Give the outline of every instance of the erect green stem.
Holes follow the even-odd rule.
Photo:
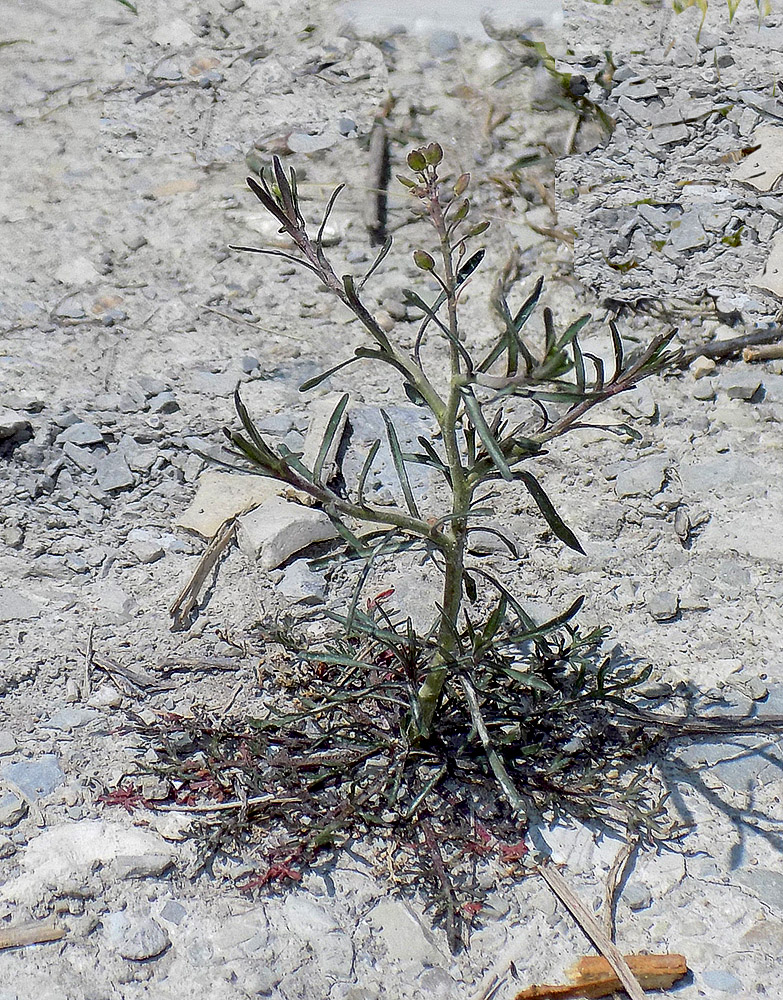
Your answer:
[[[450,242],[436,184],[430,194],[430,217],[439,237],[444,271],[443,286],[446,293],[449,323],[452,378],[444,412],[438,417],[452,488],[452,516],[446,534],[448,540],[441,548],[445,563],[442,605],[436,652],[428,673],[418,692],[416,730],[413,735],[424,740],[429,737],[445,684],[453,662],[458,653],[459,617],[463,599],[464,571],[464,558],[467,539],[468,517],[473,487],[468,484],[457,438],[461,390],[465,383],[460,367],[460,358],[458,348],[457,293]]]
[[[465,522],[454,533],[449,546],[442,549],[445,560],[445,570],[442,611],[437,641],[438,648],[426,677],[419,690],[417,698],[417,717],[414,736],[424,739],[429,737],[445,683],[454,660],[459,652],[457,637],[458,622],[463,596],[464,555],[466,539]]]

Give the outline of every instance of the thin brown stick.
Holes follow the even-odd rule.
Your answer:
[[[621,953],[595,919],[589,909],[568,885],[564,878],[551,862],[546,861],[536,866],[536,870],[555,895],[568,910],[583,932],[609,963],[631,1000],[645,1000],[645,993],[639,982]]]
[[[36,921],[3,928],[0,932],[0,949],[6,949],[60,940],[65,934],[65,928],[57,923],[54,919],[43,921]]]
[[[703,356],[715,360],[722,360],[728,358],[740,356],[745,348],[757,345],[774,343],[780,340],[783,335],[782,327],[775,327],[767,330],[756,331],[747,335],[723,341],[715,341],[697,346],[684,351],[678,361],[678,367],[683,368],[687,367],[698,357]]]
[[[180,629],[196,605],[203,586],[212,569],[235,537],[236,525],[236,516],[232,516],[223,523],[207,546],[190,578],[169,608],[173,621],[172,629],[176,630]]]
[[[87,648],[85,653],[84,670],[84,676],[82,696],[83,700],[87,700],[90,696],[91,692],[91,676],[94,650],[93,645],[94,624],[89,627],[87,642]]]
[[[394,98],[390,95],[377,114],[370,136],[369,157],[367,179],[367,191],[365,209],[365,223],[373,246],[383,246],[387,236],[388,189],[390,176],[389,143],[386,122],[395,103]]]
[[[93,652],[92,657],[92,663],[95,668],[107,674],[122,693],[135,698],[144,696],[151,690],[169,690],[176,686],[174,683],[162,681],[145,671],[121,664],[105,653]]]
[[[773,344],[756,347],[748,347],[743,350],[742,357],[745,362],[753,362],[776,359],[783,359],[783,344]]]
[[[629,839],[624,843],[618,852],[608,872],[605,892],[604,915],[604,925],[607,935],[611,941],[615,941],[615,912],[617,888],[627,869],[627,865],[638,845],[639,841],[638,836]]]
[[[300,340],[297,336],[276,330],[270,330],[262,327],[256,322],[239,315],[235,315],[208,305],[204,304],[201,308],[236,324],[248,326],[259,332],[272,336],[285,338],[295,340]]]
[[[232,707],[236,699],[240,693],[243,687],[243,682],[238,682],[233,689],[226,703],[219,712],[221,718],[225,717]]]

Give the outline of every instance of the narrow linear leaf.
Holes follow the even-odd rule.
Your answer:
[[[385,424],[390,448],[395,468],[409,512],[416,518],[420,520],[420,515],[416,504],[407,474],[403,457],[396,431],[390,418],[385,411],[381,409],[381,414]]]
[[[433,321],[439,326],[444,333],[448,333],[448,329],[439,318],[436,314],[441,305],[446,301],[446,295],[442,292],[431,306],[426,303],[414,290],[405,288],[402,292],[403,299],[416,307],[425,313],[425,323]]]
[[[504,351],[508,349],[508,344],[507,335],[503,335],[496,343],[490,351],[479,364],[478,369],[479,372],[487,372],[498,358],[502,355]]]
[[[493,575],[482,569],[474,568],[474,571],[489,581],[507,601],[510,606],[525,629],[534,630],[538,628],[537,624],[505,586]]]
[[[393,239],[390,234],[386,239],[375,260],[362,279],[358,287],[360,292],[369,278],[375,271],[388,254],[393,244]]]
[[[364,305],[357,294],[353,276],[349,274],[344,274],[342,279],[346,301],[374,338],[384,353],[380,357],[387,362],[394,354],[392,346],[387,336]],[[358,349],[355,353],[359,353]]]
[[[501,759],[494,748],[485,723],[481,715],[476,693],[469,681],[463,677],[461,683],[469,708],[473,728],[478,734],[484,748],[488,762],[510,805],[519,820],[523,821],[527,813],[526,803],[519,794]]]
[[[296,226],[298,215],[291,187],[279,157],[275,155],[272,161],[274,175],[280,192],[281,200],[287,219]]]
[[[396,527],[384,533],[380,540],[373,548],[360,574],[350,603],[346,620],[346,632],[350,634],[353,628],[354,622],[357,617],[371,622],[373,627],[376,628],[375,622],[369,619],[358,610],[358,602],[364,585],[376,559],[386,551],[386,542],[392,540],[397,533]],[[396,633],[391,633],[397,642]]]
[[[290,183],[297,221],[300,226],[304,226],[304,221],[301,215],[299,208],[298,188],[296,171],[294,167],[291,167],[290,172]]]
[[[516,477],[522,480],[554,534],[566,545],[581,554],[585,554],[583,549],[575,534],[565,524],[557,513],[551,501],[541,486],[532,474],[523,470],[516,472]]]
[[[464,404],[474,426],[497,470],[506,481],[513,481],[513,475],[508,465],[498,442],[494,436],[484,416],[480,405],[473,393],[468,390],[462,390],[462,396]]]
[[[562,391],[530,390],[524,388],[515,394],[524,396],[533,399],[548,402],[573,404],[581,402],[585,399],[585,395],[574,391],[572,386],[570,391]]]
[[[408,464],[424,465],[430,467],[435,467],[440,471],[444,471],[444,467],[442,461],[438,459],[434,461],[432,455],[428,452],[406,452],[402,452],[404,461]]]
[[[248,411],[241,398],[239,386],[234,391],[234,405],[242,425],[256,449],[263,455],[268,457],[274,460],[276,457],[271,449],[264,440],[258,431]]]
[[[299,392],[305,392],[316,387],[335,373],[345,367],[361,359],[359,355],[339,363],[326,371],[303,382],[299,387]]]
[[[480,249],[473,254],[466,262],[459,267],[456,277],[456,282],[458,286],[465,282],[473,273],[481,263],[486,253],[485,249]]]
[[[358,479],[357,488],[358,505],[364,506],[364,493],[366,481],[380,446],[380,440],[374,440],[366,456]]]
[[[317,269],[307,261],[281,250],[269,248],[261,248],[239,245],[235,245],[229,244],[229,249],[244,252],[255,253],[270,256],[275,256],[283,258],[293,263],[304,267],[320,277]]]
[[[585,368],[583,355],[576,336],[575,336],[572,343],[572,347],[574,363],[574,371],[577,388],[580,394],[584,393],[585,389]]]
[[[549,632],[554,631],[573,619],[581,609],[584,604],[585,596],[580,596],[563,612],[548,620],[537,627],[544,632]]]
[[[313,469],[313,478],[315,482],[321,482],[323,468],[339,427],[341,426],[342,418],[350,398],[348,393],[344,393],[331,414],[316,459]]]
[[[496,634],[498,630],[505,620],[508,604],[507,598],[501,593],[500,600],[488,619],[482,632],[482,639],[485,644],[489,644]]]
[[[426,406],[426,401],[414,384],[406,381],[403,386],[403,390],[410,401],[417,406]]]
[[[471,466],[475,464],[476,458],[476,432],[473,426],[469,425],[464,427],[463,431],[465,443],[468,465]]]
[[[489,526],[481,525],[467,529],[469,533],[479,531],[493,535],[500,539],[506,546],[514,558],[518,558],[518,551],[512,540],[499,530]]]
[[[538,280],[533,292],[523,304],[516,316],[512,317],[506,297],[504,281],[502,276],[496,284],[495,291],[491,298],[491,304],[504,323],[505,332],[478,366],[479,371],[486,372],[503,352],[507,350],[507,377],[517,374],[519,354],[524,358],[526,374],[530,374],[536,364],[535,359],[519,335],[519,331],[533,310],[543,288],[543,279]]]
[[[416,813],[421,805],[432,790],[441,780],[445,774],[447,769],[446,765],[443,765],[425,785],[406,811],[403,815],[403,819],[410,820]]]
[[[586,314],[570,324],[557,343],[557,348],[561,350],[570,344],[583,328],[591,320],[591,314]]]
[[[352,550],[358,554],[362,555],[366,555],[366,546],[361,539],[352,532],[338,515],[327,507],[324,508],[339,536],[344,539]]]
[[[556,341],[553,314],[551,309],[546,307],[543,314],[545,331],[545,355],[547,358],[555,348]]]
[[[617,325],[613,319],[609,324],[612,338],[615,362],[615,370],[612,378],[612,382],[616,381],[622,372],[624,359],[624,354],[622,340]]]
[[[595,369],[595,379],[592,388],[592,392],[597,393],[602,392],[605,381],[605,370],[603,360],[591,353],[584,352],[584,356],[590,359]]]
[[[534,310],[538,302],[543,288],[544,280],[542,275],[537,281],[532,292],[515,315],[512,322],[515,330],[518,334]]]
[[[477,587],[475,581],[472,576],[468,571],[463,571],[463,582],[466,594],[470,602],[474,604],[476,603],[478,595]]]
[[[554,693],[554,688],[543,678],[529,671],[520,671],[508,666],[501,665],[499,669],[505,674],[527,688],[549,694]]]
[[[281,224],[285,230],[290,230],[290,221],[285,214],[283,210],[277,202],[271,192],[264,180],[256,181],[253,177],[247,176],[246,181],[248,186],[258,199],[264,206]]]
[[[280,453],[288,466],[293,469],[307,481],[313,482],[313,472],[305,466],[298,455],[294,453],[285,445],[281,443],[278,446]]]
[[[346,184],[340,184],[333,191],[326,206],[316,238],[316,244],[320,246],[322,242],[323,236],[327,222],[338,196],[344,188]]]
[[[447,514],[436,520],[432,526],[436,528],[460,519],[465,519],[475,517],[491,517],[495,512],[494,508],[485,508],[475,507],[469,510],[467,514],[461,513],[456,514],[452,513]]]
[[[342,654],[322,652],[309,652],[305,650],[298,653],[305,661],[335,665],[339,665],[367,669],[371,666],[366,662]]]
[[[450,485],[451,479],[450,472],[446,464],[429,441],[424,436],[418,436],[418,441],[430,459],[433,466],[437,467],[446,477]]]
[[[260,474],[276,479],[278,467],[274,460],[274,456],[270,459],[269,455],[258,450],[253,444],[238,433],[234,432],[229,432],[229,439],[243,457],[247,459],[260,469]],[[229,467],[227,463],[221,463]]]

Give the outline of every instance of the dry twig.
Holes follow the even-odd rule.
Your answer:
[[[776,327],[766,330],[760,330],[743,336],[722,341],[714,341],[683,351],[677,363],[680,368],[688,367],[696,358],[702,356],[715,360],[720,360],[740,356],[745,349],[757,345],[774,343],[780,340],[783,333],[782,327]]]
[[[60,940],[65,934],[65,928],[57,924],[54,919],[43,921],[35,921],[2,928],[0,932],[0,949],[6,949]]]
[[[766,360],[783,359],[783,343],[754,347],[748,347],[743,350],[742,357],[745,362],[754,362]]]
[[[200,592],[209,574],[219,559],[228,547],[235,536],[237,517],[233,516],[223,523],[209,543],[190,578],[169,608],[173,621],[172,629],[177,630],[183,627],[185,621],[196,606]]]
[[[610,965],[631,1000],[645,1000],[644,991],[624,957],[595,919],[590,911],[569,886],[561,874],[551,862],[546,861],[536,866],[536,870],[552,891],[568,910],[585,934]]]

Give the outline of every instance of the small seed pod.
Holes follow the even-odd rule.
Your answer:
[[[454,222],[459,222],[465,219],[468,214],[470,207],[470,201],[466,198],[459,207],[454,217]]]
[[[471,177],[470,173],[462,173],[457,180],[453,189],[455,198],[460,197],[466,190],[470,182]]]
[[[425,271],[433,271],[435,266],[435,262],[432,256],[424,250],[419,249],[414,251],[413,256],[414,261],[417,267]]]

